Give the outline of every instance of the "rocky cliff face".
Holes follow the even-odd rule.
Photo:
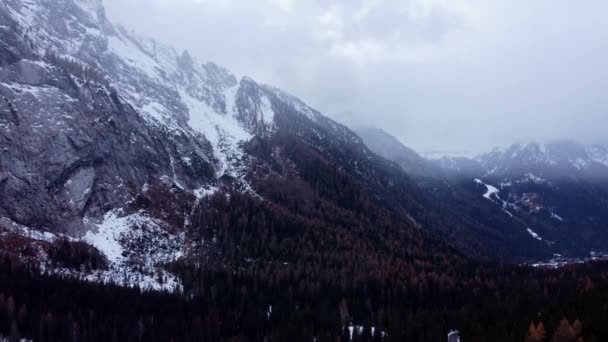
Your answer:
[[[1,140],[2,197],[11,201],[2,201],[2,214],[17,223],[33,228],[80,237],[87,229],[82,222],[85,217],[99,218],[108,210],[123,205],[152,178],[171,177],[191,188],[199,187],[213,179],[213,155],[207,141],[195,138],[196,132],[187,128],[188,111],[185,105],[170,96],[180,97],[175,91],[142,70],[141,62],[119,54],[140,52],[132,38],[124,35],[106,21],[100,2],[44,1],[10,1],[2,3],[0,11],[10,25],[4,26],[2,59],[4,63],[0,77],[2,131]],[[167,99],[166,105],[176,109],[167,124],[157,121],[141,109],[151,107],[145,98],[154,96]],[[201,161],[198,170],[182,161],[185,157]]]
[[[246,78],[239,80],[227,70],[213,63],[200,64],[186,51],[180,53],[153,40],[139,37],[111,24],[106,18],[101,1],[54,1],[4,1],[0,6],[0,14],[3,19],[0,56],[2,60],[0,117],[2,128],[2,189],[5,196],[17,200],[3,203],[2,213],[18,223],[37,228],[77,235],[86,230],[81,222],[85,216],[98,217],[109,209],[123,204],[152,178],[165,178],[186,189],[194,190],[215,185],[223,175],[237,178],[242,187],[248,187],[244,178],[244,156],[241,145],[256,135],[264,135],[275,131],[274,106],[296,107],[296,112],[306,114],[313,111],[300,102],[277,95],[279,91]]]

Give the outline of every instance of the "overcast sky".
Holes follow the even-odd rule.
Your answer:
[[[143,34],[188,50],[201,61],[213,61],[230,69],[238,76],[248,75],[261,82],[280,87],[296,95],[327,115],[348,125],[373,125],[387,130],[408,145],[420,151],[441,150],[475,152],[516,141],[566,139],[574,139],[587,143],[608,142],[608,2],[601,0],[572,1],[560,0],[339,0],[105,0],[109,18]]]

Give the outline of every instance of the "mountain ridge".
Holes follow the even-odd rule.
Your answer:
[[[285,171],[308,182],[318,183],[324,175],[314,172],[293,153],[308,155],[311,163],[329,164],[335,177],[356,187],[360,197],[370,197],[374,205],[392,209],[409,224],[418,225],[416,218],[424,214],[418,190],[396,166],[370,152],[359,137],[345,126],[330,119],[291,94],[246,77],[239,80],[226,69],[212,62],[200,63],[186,51],[178,53],[172,48],[132,34],[108,22],[100,1],[83,2],[34,0],[22,1],[11,0],[0,4],[0,14],[13,23],[3,29],[1,57],[4,72],[0,74],[0,123],[6,128],[1,134],[0,146],[4,151],[0,163],[0,195],[11,200],[0,205],[0,230],[5,231],[8,251],[48,263],[49,253],[60,240],[76,243],[84,242],[96,247],[107,260],[107,268],[83,276],[133,284],[140,282],[155,288],[179,289],[179,282],[165,270],[165,265],[187,257],[202,247],[190,238],[196,208],[216,195],[239,193],[260,198],[265,179],[283,179]],[[331,198],[348,207],[357,202],[352,194]],[[22,249],[27,243],[38,246],[35,255],[23,255]],[[153,253],[153,245],[164,245],[165,253]],[[168,203],[159,197],[173,198],[173,203]],[[161,283],[154,278],[173,279]]]
[[[362,135],[367,139],[366,143],[377,153],[400,164],[402,168],[412,170],[407,160],[417,159],[419,165],[426,166],[413,173],[419,185],[435,196],[438,201],[449,202],[448,207],[459,208],[458,212],[471,218],[498,231],[516,230],[530,233],[519,237],[507,235],[504,244],[514,239],[514,243],[527,239],[542,241],[544,246],[535,246],[551,254],[587,257],[596,253],[603,253],[606,235],[602,227],[608,221],[604,214],[608,206],[608,194],[607,190],[608,165],[605,161],[608,151],[604,145],[587,146],[570,141],[562,141],[544,144],[536,143],[517,143],[507,148],[496,148],[473,159],[461,157],[446,157],[439,159],[425,159],[409,149],[403,149],[397,139],[379,139],[392,142],[393,147],[387,147],[372,140],[379,138],[369,135]],[[487,209],[485,216],[503,215],[510,223],[500,220],[490,223],[477,216],[482,207]],[[484,234],[478,227],[474,235]],[[461,203],[466,198],[467,205],[463,207]],[[400,157],[398,153],[406,153],[405,157]]]

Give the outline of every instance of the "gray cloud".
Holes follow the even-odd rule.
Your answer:
[[[339,1],[303,0],[105,0],[110,18],[141,33],[188,50],[202,61],[212,60],[233,70],[239,75],[249,75],[260,81],[281,87],[299,96],[326,114],[348,125],[370,124],[386,129],[417,150],[456,150],[481,151],[496,145],[504,145],[519,140],[575,139],[586,143],[607,142],[608,108],[608,22],[604,18],[608,2],[591,0],[580,3],[557,0],[506,0],[494,1],[470,0],[343,0]]]

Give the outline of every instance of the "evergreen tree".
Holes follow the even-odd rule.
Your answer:
[[[551,340],[551,342],[576,342],[577,338],[573,328],[570,324],[567,319],[562,319]]]

